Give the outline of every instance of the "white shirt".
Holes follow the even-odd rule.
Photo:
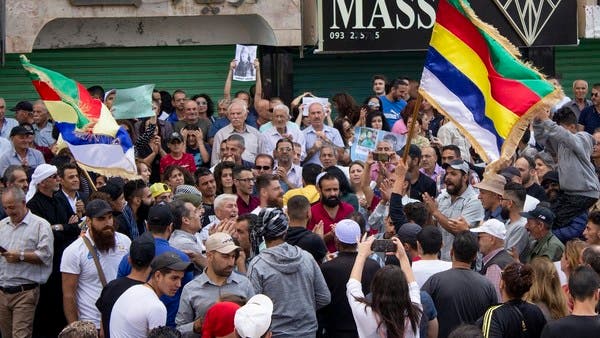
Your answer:
[[[260,154],[268,154],[274,157],[273,151],[276,147],[277,141],[284,137],[278,132],[277,127],[271,126],[271,127],[263,131],[261,127],[260,148]],[[289,134],[291,137],[293,142],[299,143],[301,146],[301,159],[304,159],[306,154],[305,149],[305,138],[303,132],[298,128],[296,124],[292,124],[296,127],[286,127],[286,134]]]
[[[219,162],[220,156],[220,146],[221,142],[233,134],[237,134],[243,137],[245,149],[241,156],[245,160],[254,164],[255,157],[259,154],[259,147],[261,134],[257,129],[246,124],[245,129],[243,133],[236,132],[231,124],[231,123],[218,131],[215,135],[213,142],[213,147],[211,157],[211,165],[215,165]]]
[[[412,268],[415,279],[420,288],[425,282],[433,275],[439,272],[448,270],[452,267],[452,263],[450,262],[439,260],[420,260],[412,263]]]
[[[532,196],[528,195],[526,195],[526,200],[525,198],[523,210],[524,212],[528,212],[534,209],[540,202],[538,199]]]
[[[64,251],[61,262],[60,271],[66,273],[75,274],[79,276],[76,294],[76,300],[79,312],[79,320],[85,320],[93,322],[99,330],[101,315],[95,304],[101,293],[102,287],[94,261],[92,256],[81,237],[67,247]],[[131,242],[129,238],[121,233],[115,232],[116,243],[114,248],[106,252],[97,251],[99,260],[106,278],[107,283],[115,279],[117,275],[118,267],[121,261],[122,257],[128,253]],[[94,244],[89,232],[85,235],[94,246]]]
[[[147,337],[149,331],[156,327],[163,326],[166,324],[167,311],[165,306],[159,299],[153,290],[144,285],[135,285],[126,290],[117,300],[114,305],[111,313],[110,326],[110,336],[114,338],[143,338]]]

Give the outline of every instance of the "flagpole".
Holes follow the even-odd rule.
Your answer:
[[[97,191],[97,189],[95,185],[95,183],[91,178],[88,171],[80,166],[78,162],[77,163],[80,169],[84,174],[90,185],[90,188],[94,190],[95,191]]]
[[[403,158],[403,162],[406,162],[407,159],[409,154],[410,146],[413,137],[415,124],[418,117],[419,110],[422,103],[423,97],[422,95],[418,94],[415,105],[413,109],[412,115],[412,120],[409,127],[408,132],[407,138],[404,149]]]

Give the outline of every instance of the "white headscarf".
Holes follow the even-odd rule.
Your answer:
[[[46,164],[42,164],[37,166],[32,176],[31,181],[29,185],[29,189],[26,195],[26,202],[29,202],[33,197],[37,191],[37,185],[49,177],[57,173],[57,167],[53,165]]]

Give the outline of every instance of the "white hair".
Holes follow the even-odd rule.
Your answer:
[[[215,210],[221,208],[225,202],[231,202],[236,203],[237,201],[237,195],[233,194],[220,194],[215,198],[214,202],[214,206]]]
[[[290,111],[288,107],[286,105],[282,104],[278,104],[273,107],[273,111],[284,111],[289,118],[290,115]]]
[[[242,107],[244,112],[246,112],[249,110],[245,101],[241,99],[233,99],[229,105],[227,109],[228,114],[229,113],[233,105],[238,105]]]

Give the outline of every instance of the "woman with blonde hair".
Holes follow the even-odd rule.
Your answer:
[[[533,283],[529,291],[525,296],[525,300],[537,305],[543,313],[547,321],[553,320],[567,316],[569,314],[566,297],[561,287],[557,271],[553,263],[546,257],[536,257],[529,263],[533,270]]]
[[[588,246],[585,242],[579,239],[574,239],[567,242],[562,256],[560,262],[560,268],[564,273],[566,277],[566,282],[561,286],[568,300],[567,304],[570,311],[572,311],[574,305],[572,299],[568,298],[569,293],[568,282],[571,272],[580,265],[582,264],[582,253],[584,249]]]

